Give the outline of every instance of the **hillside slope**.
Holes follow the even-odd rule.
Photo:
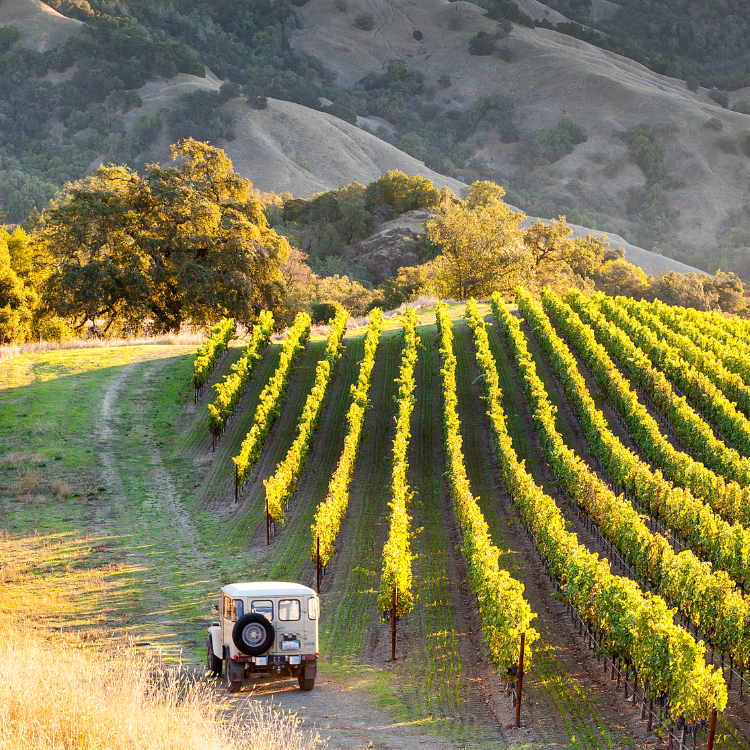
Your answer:
[[[331,190],[355,181],[366,184],[377,179],[388,170],[399,169],[410,176],[419,175],[429,178],[439,187],[447,186],[457,193],[466,187],[463,183],[432,171],[421,162],[373,135],[336,117],[291,102],[269,99],[265,110],[250,109],[243,100],[235,100],[225,105],[233,116],[236,139],[224,145],[238,172],[251,179],[256,188],[264,191],[283,192],[288,191],[299,197],[309,197],[316,193]]]
[[[44,3],[39,0],[3,0],[0,4],[0,26],[11,24],[16,26],[23,32],[18,45],[40,52],[43,52],[63,43],[83,26],[82,22],[62,15]]]
[[[712,245],[726,232],[725,221],[749,201],[750,162],[734,144],[743,129],[750,128],[750,117],[723,109],[710,100],[704,88],[693,94],[684,82],[654,73],[637,63],[551,30],[517,28],[502,42],[516,59],[508,64],[496,55],[471,56],[467,44],[478,31],[493,33],[496,27],[480,7],[469,3],[426,0],[417,4],[403,0],[351,0],[346,14],[335,9],[334,0],[312,0],[301,9],[306,25],[292,36],[295,48],[320,57],[338,74],[340,84],[351,85],[369,70],[383,71],[389,59],[400,59],[434,85],[440,75],[449,74],[452,86],[441,91],[434,100],[446,109],[465,111],[482,95],[501,93],[511,95],[515,105],[514,121],[523,136],[538,128],[552,128],[565,115],[587,128],[588,140],[552,166],[537,172],[534,188],[557,204],[567,203],[597,215],[615,216],[624,231],[634,226],[628,217],[628,189],[645,187],[646,177],[632,160],[623,136],[626,129],[644,121],[650,123],[665,154],[665,164],[672,176],[671,207],[680,212],[678,238],[683,244]],[[518,161],[518,144],[502,143],[491,128],[475,134],[471,142],[499,182],[524,168]],[[373,31],[357,30],[352,20],[365,11],[377,19]],[[713,128],[704,127],[710,118],[718,118]],[[413,37],[416,29],[423,34],[419,42]],[[612,12],[610,2],[599,11]]]

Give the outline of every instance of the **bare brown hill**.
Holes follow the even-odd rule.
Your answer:
[[[558,165],[560,184],[580,179],[581,164],[592,171],[591,182],[613,192],[644,181],[638,167],[627,162],[625,145],[610,132],[630,123],[618,117],[617,104],[597,108],[596,99],[607,96],[607,81],[614,78],[634,100],[620,99],[634,110],[632,118],[635,122],[639,90],[659,99],[657,92],[697,104],[709,115],[719,115],[741,124],[745,116],[718,110],[707,97],[690,94],[680,82],[654,75],[640,66],[552,32],[516,30],[508,42],[523,52],[512,66],[493,58],[470,57],[466,40],[479,29],[494,30],[494,25],[475,4],[429,0],[408,6],[400,0],[352,0],[346,14],[335,9],[334,0],[312,0],[302,9],[308,26],[295,37],[296,45],[324,59],[338,73],[340,82],[350,84],[392,58],[403,59],[422,70],[429,80],[448,71],[454,84],[445,94],[452,108],[467,108],[479,95],[496,90],[511,90],[515,98],[523,129],[548,125],[569,111],[551,100],[569,88],[573,105],[580,100],[580,87],[592,91],[592,101],[575,114],[589,129],[593,137]],[[223,105],[233,115],[236,140],[223,144],[239,172],[261,190],[305,197],[355,181],[368,183],[392,168],[429,178],[461,195],[465,184],[430,170],[423,163],[372,134],[332,116],[289,102],[269,99],[267,110],[252,110],[240,98]],[[50,49],[81,29],[82,23],[59,14],[39,0],[1,0],[0,24],[14,23],[23,31],[19,43],[40,50]],[[152,80],[138,90],[143,105],[125,114],[125,128],[129,130],[139,115],[163,110],[182,94],[197,90],[218,91],[222,83],[208,68],[204,77],[181,74],[169,80]],[[625,247],[627,258],[650,274],[665,270],[687,271],[696,269],[628,244],[619,236],[610,234],[611,245]],[[485,133],[479,153],[493,166],[508,166],[514,146],[505,145]],[[373,32],[360,32],[351,25],[355,13],[363,10],[375,14],[379,23]],[[522,9],[534,17],[562,20],[537,0],[522,0]],[[607,14],[617,7],[608,0],[595,0],[591,13]],[[166,153],[169,139],[164,127],[153,153]],[[370,129],[390,125],[379,118],[361,118]],[[619,164],[615,179],[599,179],[611,163]],[[399,251],[387,250],[389,263],[398,263]],[[53,81],[66,80],[71,70],[48,77]],[[565,73],[565,64],[577,60],[576,69]],[[420,43],[412,35],[417,28],[425,35]],[[604,164],[596,160],[602,152],[607,154]],[[574,226],[576,236],[589,230]],[[542,76],[548,58],[551,71]],[[704,168],[711,172],[713,163],[707,160]],[[394,226],[382,228],[394,236]],[[735,195],[724,185],[722,194]]]
[[[71,36],[79,31],[83,24],[79,21],[62,15],[39,0],[1,0],[0,5],[0,26],[12,24],[18,27],[22,31],[18,45],[41,52],[48,50],[64,42]]]
[[[371,134],[336,117],[289,102],[270,99],[265,110],[250,109],[243,100],[235,100],[225,105],[233,115],[236,139],[225,146],[237,170],[251,179],[258,190],[279,192],[289,191],[300,197],[309,197],[316,193],[330,190],[355,181],[366,184],[377,179],[388,170],[397,169],[411,175],[420,175],[432,179],[437,187],[447,186],[459,193],[465,186],[460,182],[432,171],[421,162]]]
[[[621,136],[627,128],[641,122],[650,122],[666,152],[665,162],[679,187],[671,191],[673,206],[681,212],[679,238],[697,245],[714,244],[729,213],[745,205],[749,200],[750,160],[736,152],[727,154],[721,147],[750,125],[750,117],[722,109],[708,98],[705,90],[690,93],[684,82],[654,73],[637,63],[550,30],[517,28],[502,43],[513,51],[516,60],[508,64],[496,56],[470,56],[468,40],[479,31],[493,32],[496,26],[476,4],[443,0],[350,0],[347,13],[337,10],[333,0],[312,0],[301,8],[306,24],[292,39],[296,48],[320,57],[337,73],[341,84],[350,85],[370,70],[384,71],[387,60],[401,59],[431,82],[447,72],[453,85],[440,95],[442,104],[452,109],[467,110],[479,96],[494,93],[510,93],[516,105],[515,121],[523,135],[537,128],[549,128],[566,115],[587,128],[589,140],[550,168],[544,178],[557,190],[587,198],[612,214],[622,213],[628,188],[645,185],[645,176],[632,160]],[[508,174],[517,169],[517,144],[503,144],[493,131],[476,133],[472,144],[496,174]],[[360,31],[352,22],[362,12],[371,13],[377,21],[372,31]],[[524,11],[544,15],[544,6],[536,0],[525,0]],[[598,0],[596,10],[599,15],[613,12],[616,4]],[[721,131],[704,127],[710,117],[719,119]],[[423,33],[419,42],[412,35],[416,29]]]

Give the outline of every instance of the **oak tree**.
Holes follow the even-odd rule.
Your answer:
[[[249,323],[262,308],[274,309],[283,299],[284,283],[279,269],[289,254],[289,244],[268,225],[261,202],[253,193],[251,183],[234,172],[231,161],[221,149],[188,138],[171,148],[174,166],[148,165],[143,176],[124,166],[101,166],[94,174],[67,187],[62,199],[44,215],[44,225],[37,237],[40,249],[48,251],[51,261],[43,296],[48,309],[61,317],[75,321],[77,327],[102,324],[104,333],[116,328],[136,330],[147,320],[154,331],[177,331],[182,323],[207,324],[226,316]]]
[[[471,186],[466,203],[441,201],[441,211],[427,223],[428,237],[433,244],[441,248],[441,254],[433,261],[436,271],[435,285],[442,296],[463,299],[471,297],[484,298],[496,291],[508,292],[518,285],[529,285],[533,279],[534,258],[524,244],[520,224],[526,216],[514,211],[502,201],[503,189],[491,183],[481,182]]]

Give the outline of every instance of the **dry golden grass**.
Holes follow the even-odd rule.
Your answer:
[[[19,479],[15,486],[15,494],[18,496],[30,495],[37,486],[40,480],[40,475],[38,470],[30,468],[26,468]]]
[[[73,494],[73,489],[68,483],[60,480],[54,480],[51,486],[56,499],[59,501],[65,500]]]
[[[206,341],[206,336],[203,332],[186,330],[179,333],[171,333],[159,336],[131,338],[82,338],[56,342],[44,341],[22,344],[6,345],[0,346],[0,361],[22,354],[74,349],[84,349],[152,345],[156,346],[165,345],[200,345]]]
[[[98,628],[99,624],[92,620],[91,613],[101,611],[98,601],[116,588],[118,575],[110,567],[91,567],[87,564],[95,541],[68,534],[33,536],[16,536],[3,531],[0,535],[0,628],[6,625],[21,622],[54,628]]]
[[[272,707],[253,704],[242,718],[226,711],[227,707],[217,703],[215,689],[209,682],[193,679],[185,671],[161,669],[158,663],[126,647],[111,651],[89,650],[50,639],[45,640],[31,632],[10,626],[0,629],[0,747],[4,750],[51,750],[55,748],[116,750],[314,750],[322,745],[318,733],[303,731],[299,717],[274,711]]]

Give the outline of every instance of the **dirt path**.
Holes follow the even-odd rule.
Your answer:
[[[157,647],[167,656],[176,656],[181,652],[195,652],[203,638],[196,629],[199,607],[205,606],[206,595],[218,585],[212,574],[210,562],[202,550],[200,535],[193,521],[183,506],[180,490],[166,468],[149,419],[149,407],[168,374],[170,359],[152,362],[136,363],[123,368],[111,379],[103,396],[99,418],[99,456],[110,499],[106,506],[105,526],[124,558],[125,569],[119,574],[129,582],[124,591],[132,599],[128,604],[123,600],[117,604],[130,613],[124,629],[142,644]]]

